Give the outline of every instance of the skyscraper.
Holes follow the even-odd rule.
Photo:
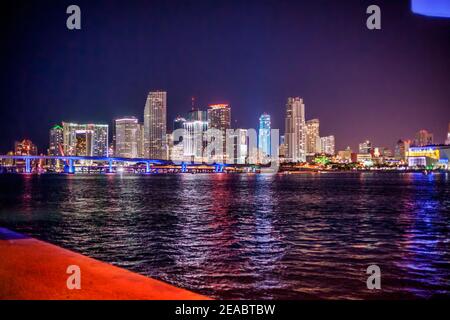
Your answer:
[[[63,129],[60,125],[56,125],[50,129],[49,138],[49,146],[48,155],[51,156],[61,156],[63,151],[64,138],[63,137]]]
[[[259,121],[258,147],[259,151],[262,153],[263,157],[267,160],[271,155],[271,120],[270,116],[266,113],[265,113],[260,116]]]
[[[217,129],[222,130],[225,134],[225,130],[232,128],[231,127],[231,107],[227,104],[214,104],[209,106],[207,111],[208,117],[208,127]]]
[[[320,138],[321,146],[321,152],[326,154],[329,155],[334,155],[335,153],[335,137],[332,135],[323,137]]]
[[[421,146],[432,145],[433,143],[433,134],[424,129],[417,131],[414,143],[415,146]]]
[[[320,142],[319,128],[320,124],[319,119],[314,119],[306,121],[306,150],[307,154],[312,155],[320,152],[321,147]]]
[[[144,153],[146,158],[159,159],[166,159],[167,155],[167,139],[166,135],[167,129],[166,119],[167,113],[167,92],[161,91],[157,91],[153,92],[149,92],[145,105],[144,116]]]
[[[115,156],[129,158],[136,158],[140,157],[140,147],[141,139],[140,126],[137,118],[133,117],[123,117],[125,118],[115,119],[115,131],[116,141]]]
[[[227,104],[214,104],[209,106],[207,111],[208,125],[208,129],[216,129],[222,131],[222,146],[221,150],[213,150],[211,155],[207,155],[216,161],[222,162],[227,160],[226,149],[226,130],[231,128],[231,107]],[[212,142],[212,138],[208,137],[208,141],[210,138]]]
[[[95,156],[108,156],[109,152],[108,144],[109,130],[109,126],[105,124],[81,124],[64,122],[62,123],[63,133],[63,148],[65,156],[66,155]]]
[[[306,139],[305,116],[305,106],[301,97],[289,97],[287,103],[286,107],[285,130],[285,141],[287,148],[286,160],[294,162],[306,162]]]

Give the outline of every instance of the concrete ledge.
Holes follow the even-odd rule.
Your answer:
[[[87,257],[59,247],[9,230],[4,228],[0,228],[0,300],[204,300],[209,298],[127,270]],[[66,272],[68,265],[76,265],[80,267],[81,273],[81,289],[68,289],[66,284],[69,276]]]

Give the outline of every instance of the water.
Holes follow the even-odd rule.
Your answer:
[[[415,173],[329,173],[323,174],[281,175],[184,174],[180,175],[124,176],[117,175],[85,176],[44,175],[40,176],[0,175],[0,225],[19,231],[93,257],[215,298],[250,299],[318,299],[425,298],[450,294],[450,178],[449,174],[427,176]],[[376,263],[382,271],[381,291],[372,291],[366,288],[366,267]]]

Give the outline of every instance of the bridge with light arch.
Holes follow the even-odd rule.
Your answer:
[[[0,160],[17,160],[25,162],[25,173],[32,173],[32,161],[47,160],[62,161],[66,163],[65,168],[66,168],[65,172],[71,174],[75,173],[75,163],[78,161],[105,162],[108,164],[109,172],[113,174],[113,163],[124,163],[145,164],[145,173],[151,173],[152,166],[157,165],[171,165],[180,166],[180,173],[188,172],[188,166],[198,167],[203,166],[208,166],[214,169],[214,172],[221,173],[228,164],[216,163],[207,164],[203,163],[185,162],[180,161],[176,162],[168,160],[137,158],[111,157],[85,156],[55,156],[33,155],[0,155]]]

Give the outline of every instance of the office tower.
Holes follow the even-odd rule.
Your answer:
[[[133,117],[123,117],[125,118],[115,119],[115,133],[116,141],[115,156],[119,157],[130,158],[139,158],[141,150],[140,143],[141,145],[141,138],[140,125],[137,118]]]
[[[221,142],[222,146],[221,150],[213,150],[209,156],[212,160],[220,162],[227,161],[226,148],[227,133],[226,130],[231,128],[231,107],[227,104],[214,104],[208,106],[207,114],[208,122],[208,129],[213,129],[220,130],[222,134],[222,140]],[[208,141],[212,140],[212,137],[207,137]]]
[[[283,161],[285,160],[287,153],[287,147],[285,143],[285,136],[283,135],[280,136],[279,153],[279,158]]]
[[[109,156],[109,125],[101,124],[87,124],[87,130],[91,130],[93,133],[93,137],[92,156],[105,157]]]
[[[259,150],[262,154],[263,158],[270,158],[271,154],[271,120],[270,116],[266,113],[265,113],[260,116],[259,121],[258,147]]]
[[[63,133],[63,129],[60,125],[56,125],[50,129],[49,138],[49,146],[48,155],[51,156],[61,156],[63,153],[63,146],[64,142]]]
[[[335,139],[334,135],[330,135],[330,136],[321,137],[320,139],[321,145],[321,152],[326,154],[329,155],[334,155],[335,153]]]
[[[200,112],[191,113],[188,116],[188,120],[184,123],[185,135],[183,139],[183,148],[184,156],[191,161],[198,162],[202,162],[207,160],[203,158],[204,154],[204,150],[206,146],[205,136],[208,129],[208,123],[205,117],[203,117],[207,115]]]
[[[14,151],[14,155],[37,155],[37,148],[35,144],[30,140],[28,139],[23,139],[25,140],[15,142]]]
[[[289,97],[286,106],[285,133],[285,141],[287,148],[286,160],[293,162],[306,162],[306,139],[305,116],[305,106],[301,97]]]
[[[362,154],[370,154],[372,150],[372,143],[368,140],[365,141],[359,144],[359,153]]]
[[[138,148],[138,152],[139,158],[143,158],[145,157],[144,146],[145,135],[144,130],[144,126],[143,124],[139,124],[139,131]]]
[[[249,138],[247,133],[248,129],[237,129],[232,132],[229,137],[230,143],[232,142],[233,148],[228,151],[233,153],[228,156],[232,156],[227,159],[232,159],[231,163],[236,164],[244,164],[248,163],[249,151]]]
[[[417,131],[414,143],[415,146],[423,146],[432,145],[433,143],[433,134],[428,132],[427,130],[422,129],[422,130]]]
[[[157,159],[166,159],[167,155],[167,139],[166,135],[167,131],[166,117],[167,111],[167,93],[162,91],[157,91],[153,92],[149,92],[145,105],[144,116],[144,153],[146,158]]]
[[[321,149],[320,142],[319,128],[320,124],[319,119],[314,119],[306,121],[306,151],[308,155],[313,155],[317,153],[320,153],[320,147]]]
[[[81,124],[64,122],[62,123],[63,133],[63,150],[65,155],[94,156],[107,157],[109,153],[109,145],[108,138],[109,134],[108,125],[100,124]]]
[[[406,161],[407,152],[408,152],[410,147],[411,141],[409,140],[401,140],[401,139],[397,141],[395,148],[394,155],[397,160]]]
[[[445,143],[446,145],[450,145],[450,122],[448,125],[448,129],[447,138]]]
[[[221,130],[225,133],[226,130],[231,128],[231,107],[227,104],[214,104],[209,106],[207,111],[208,123],[208,128],[213,128]]]

